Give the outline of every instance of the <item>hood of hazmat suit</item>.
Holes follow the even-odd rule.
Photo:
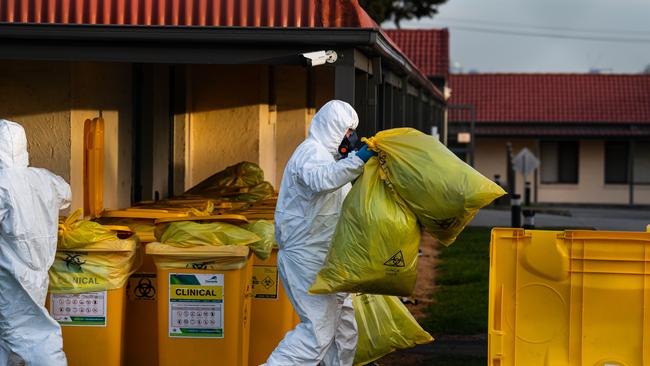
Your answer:
[[[66,365],[66,359],[62,349],[61,329],[58,323],[51,318],[44,306],[48,288],[48,271],[55,257],[59,211],[69,205],[71,194],[69,185],[61,178],[46,170],[28,167],[27,141],[24,130],[19,124],[5,120],[0,120],[0,364],[5,365],[8,358],[18,356],[31,366],[55,366]]]
[[[362,173],[364,164],[363,160],[354,155],[338,160],[338,147],[349,129],[356,129],[358,122],[357,114],[349,104],[341,101],[333,100],[324,105],[313,118],[307,139],[296,149],[285,168],[275,214],[276,240],[280,249],[278,256],[278,270],[288,295],[301,320],[300,324],[292,331],[288,333],[267,361],[267,365],[319,365],[352,365],[356,348],[357,332],[351,300],[347,294],[308,295],[307,291],[324,262],[339,218],[343,200],[350,189],[350,182]]]

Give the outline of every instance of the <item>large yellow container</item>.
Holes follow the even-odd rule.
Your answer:
[[[293,329],[300,321],[282,286],[277,269],[277,249],[274,249],[267,261],[255,257],[253,261],[253,269],[251,323],[250,356],[249,365],[256,366],[264,363],[275,348],[284,337],[286,333]]]
[[[158,332],[159,366],[190,365],[194,366],[209,365],[247,366],[249,350],[251,285],[253,263],[249,258],[249,247],[229,246],[209,247],[177,248],[157,243],[147,246],[147,253],[154,256],[157,268],[158,298]]]
[[[119,366],[123,364],[125,309],[125,288],[121,288],[107,291],[75,294],[50,294],[47,305],[52,315],[58,320],[62,327],[63,347],[69,366],[86,366],[90,365],[103,366]],[[90,316],[86,310],[91,310]],[[79,312],[83,307],[84,313]],[[78,311],[72,312],[75,307]],[[66,308],[72,309],[66,312]],[[74,314],[79,316],[68,316]]]
[[[127,297],[126,306],[125,365],[144,366],[158,366],[158,321],[156,300],[159,295],[157,287],[156,268],[152,257],[144,254],[147,243],[141,246],[143,254],[143,263],[139,270],[130,276],[126,290]]]
[[[152,257],[144,253],[147,244],[155,241],[154,232],[154,222],[156,218],[165,217],[165,213],[154,210],[138,212],[139,217],[120,217],[117,211],[104,211],[108,216],[99,218],[98,221],[103,224],[114,224],[127,225],[134,231],[141,241],[140,252],[142,260],[142,264],[138,270],[130,276],[126,288],[125,361],[125,365],[146,366],[158,366],[158,359],[157,326],[158,322],[156,301],[157,293],[156,268]],[[123,210],[122,213],[131,211]],[[174,218],[176,214],[172,214]]]
[[[52,293],[48,296],[47,306],[51,315],[62,325],[63,345],[70,366],[123,366],[125,309],[126,305],[125,284],[132,268],[136,263],[137,240],[119,240],[117,241],[95,243],[82,248],[57,252],[55,261],[50,271],[50,282]]]
[[[522,365],[531,366],[561,365],[566,366],[650,366],[650,233],[581,231],[525,231],[521,229],[494,229],[492,233],[490,273],[488,347],[489,365],[496,366]]]

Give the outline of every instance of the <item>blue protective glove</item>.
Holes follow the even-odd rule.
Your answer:
[[[373,151],[368,149],[368,145],[364,144],[359,150],[356,154],[356,156],[360,158],[365,162],[366,162],[372,157],[377,155],[377,153]]]

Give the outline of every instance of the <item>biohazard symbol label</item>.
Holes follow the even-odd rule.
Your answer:
[[[452,217],[453,218],[441,219],[432,219],[432,222],[436,225],[440,227],[441,229],[445,230],[449,228],[456,223],[456,218]]]
[[[86,261],[82,259],[81,254],[66,253],[66,258],[65,256],[64,260],[66,263],[66,267],[70,272],[77,273],[82,273],[82,265],[86,263]]]
[[[261,281],[261,284],[267,289],[269,289],[275,285],[275,281],[268,276]]]
[[[152,282],[150,278],[141,278],[138,283],[134,289],[134,294],[136,298],[145,299],[152,299],[155,297],[156,291],[155,287]]]
[[[156,301],[156,273],[139,272],[132,275],[127,282],[127,292],[129,301]]]
[[[208,264],[207,262],[205,263],[194,263],[188,264],[187,263],[186,268],[197,269],[208,269]]]
[[[405,263],[402,251],[400,250],[391,257],[385,262],[384,261],[384,266],[395,267],[405,267]]]
[[[257,299],[277,299],[278,293],[278,272],[276,266],[253,266],[252,288],[253,296]]]

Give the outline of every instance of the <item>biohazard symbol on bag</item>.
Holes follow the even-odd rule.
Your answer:
[[[64,260],[66,264],[66,267],[70,272],[75,273],[82,273],[83,271],[81,266],[87,262],[84,260],[82,260],[82,254],[66,253],[66,258],[65,256]]]
[[[400,250],[385,262],[384,263],[385,266],[396,267],[405,267],[405,263],[402,251]]]
[[[261,284],[267,289],[269,289],[275,285],[275,281],[268,276],[261,281]]]
[[[136,298],[145,299],[152,299],[156,296],[156,291],[155,287],[152,282],[150,278],[141,278],[136,286],[134,290],[134,294]]]
[[[441,219],[437,220],[432,218],[432,222],[436,225],[437,225],[443,229],[448,229],[454,225],[455,225],[457,221],[456,218],[449,218],[445,219]]]

